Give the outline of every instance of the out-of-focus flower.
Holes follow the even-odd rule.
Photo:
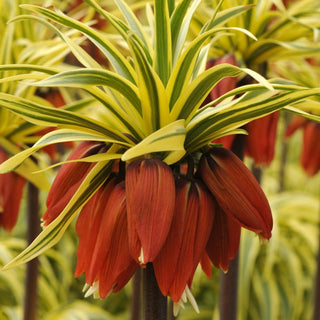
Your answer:
[[[269,166],[274,157],[277,128],[279,112],[274,112],[274,113],[252,121],[245,125],[245,130],[249,133],[246,137],[245,150],[245,154],[253,159],[256,165],[260,165]],[[237,87],[237,77],[226,77],[219,82],[211,91],[205,101],[205,105],[233,89]],[[235,57],[230,54],[217,59],[208,61],[206,67],[207,69],[222,63],[228,63],[233,65],[237,65]],[[227,135],[213,141],[215,144],[221,144],[226,148],[230,149],[234,140],[235,135]]]
[[[43,92],[42,93],[39,89],[37,93],[37,94],[52,104],[52,106],[56,107],[57,108],[64,106],[66,104],[64,99],[61,93],[58,89],[50,89]],[[48,154],[50,158],[53,162],[57,160],[58,152],[58,145],[52,145],[44,146],[43,150]],[[56,128],[45,128],[35,133],[36,136],[42,136],[50,132]],[[70,149],[74,147],[74,143],[70,142],[62,142],[64,143],[59,144],[65,148]]]
[[[207,104],[216,99],[222,95],[233,89],[237,88],[237,81],[238,81],[237,77],[225,77],[217,83],[217,84],[211,91],[204,102],[203,105]],[[216,59],[209,59],[206,65],[206,70],[222,63],[228,63],[237,66],[237,62],[234,55],[230,54],[223,56]],[[234,139],[234,135],[227,135],[213,141],[214,143],[221,144],[226,148],[231,148],[232,143]]]
[[[279,116],[279,112],[275,112],[271,114],[256,120],[254,120],[245,125],[245,129],[248,131],[248,135],[246,136],[245,149],[245,154],[253,159],[256,165],[260,165],[269,166],[274,157],[276,137],[277,135],[277,128]]]
[[[90,15],[86,16],[86,11],[83,10],[83,6],[84,2],[83,0],[75,0],[70,2],[64,10],[68,15],[71,14],[72,16],[75,11],[78,21],[84,21],[88,19],[96,21],[90,27],[100,30],[104,30],[108,24],[106,19],[101,18],[101,15],[96,12],[94,14],[90,19]],[[81,45],[82,48],[97,62],[101,65],[108,67],[109,65],[108,61],[101,51],[90,41],[87,38]],[[69,53],[66,57],[65,62],[72,65],[79,66],[83,66],[78,60],[73,54],[74,53]],[[79,15],[79,11],[83,13]]]
[[[0,227],[4,228],[7,231],[11,231],[15,225],[18,217],[19,209],[25,183],[25,179],[13,171],[8,173],[0,175]],[[0,163],[1,163],[8,159],[7,153],[0,147]]]
[[[287,128],[286,133],[286,138],[290,136],[299,128],[303,129],[303,144],[301,153],[300,160],[301,165],[308,176],[311,177],[318,173],[320,169],[320,143],[319,145],[320,137],[320,124],[304,118],[297,116],[292,121]]]
[[[212,101],[216,99],[226,93],[236,88],[238,79],[236,78],[238,77],[226,77],[221,80],[218,83],[211,91],[209,95]],[[234,55],[230,54],[223,56],[216,59],[211,59],[207,62],[206,66],[206,70],[220,64],[225,63],[231,64],[235,66],[237,66],[237,62]]]

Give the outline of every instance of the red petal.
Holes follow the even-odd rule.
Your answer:
[[[107,251],[106,259],[102,265],[99,279],[100,297],[104,297],[112,291],[115,292],[119,291],[127,282],[132,277],[138,266],[130,254],[128,240],[128,231],[125,196],[125,187],[124,183],[120,183],[115,187],[105,210],[105,214],[101,226],[101,230],[100,234],[103,237],[98,237],[97,241],[100,246],[100,250],[104,250]],[[106,238],[106,230],[110,230],[110,236]],[[107,240],[104,247],[104,240]],[[100,259],[98,255],[97,261]],[[110,238],[109,243],[107,238]]]
[[[98,271],[93,269],[95,248],[97,245],[97,240],[105,208],[115,184],[114,180],[111,180],[108,184],[100,188],[87,203],[83,208],[80,213],[76,223],[76,231],[79,239],[79,243],[77,253],[78,258],[75,276],[80,276],[84,271],[86,274],[86,282],[91,285],[95,281]],[[103,232],[108,235],[111,233]],[[90,270],[92,274],[88,274]],[[104,250],[100,251],[104,253]],[[92,272],[96,272],[93,275]]]
[[[205,251],[200,261],[201,266],[203,271],[207,276],[209,278],[211,278],[212,274],[212,271],[210,259],[206,251]]]
[[[203,155],[200,160],[199,169],[201,177],[216,199],[219,205],[225,213],[237,220],[242,226],[258,233],[268,240],[271,236],[272,224],[272,218],[270,206],[259,184],[250,171],[238,157],[229,150],[224,148],[219,148],[213,147],[209,153]]]
[[[201,182],[190,182],[181,178],[176,184],[176,207],[172,224],[168,237],[165,244],[153,264],[156,276],[160,289],[164,295],[170,295],[173,301],[178,302],[187,284],[192,277],[199,262],[204,253],[205,248],[210,232],[214,215],[214,203],[210,194]]]
[[[94,164],[85,162],[76,162],[74,163],[67,163],[62,166],[57,175],[52,185],[47,198],[47,210],[43,216],[44,225],[47,225],[55,219],[59,215],[70,200]],[[70,155],[67,160],[79,159],[97,153],[105,145],[98,142],[89,142],[85,141],[78,145]]]
[[[211,260],[215,267],[219,268],[225,271],[227,271],[229,267],[229,260],[234,258],[238,252],[240,241],[240,234],[241,228],[238,222],[224,213],[217,205],[215,217],[211,233],[206,247],[206,251]]]
[[[254,159],[256,165],[261,165],[269,166],[274,157],[275,145],[279,112],[274,112],[274,113],[256,120],[249,122],[245,127],[249,134],[246,136],[246,140],[245,151],[248,156]]]
[[[231,90],[236,88],[237,82],[237,77],[225,77],[217,83],[217,85],[211,90],[210,95],[211,99],[214,100],[219,97]],[[236,66],[237,64],[236,60],[234,56],[234,55],[229,54],[219,58],[215,60],[211,67],[224,63],[232,64],[232,65]],[[210,62],[208,65],[207,63],[207,68],[210,67]]]
[[[114,179],[105,186],[99,189],[93,198],[92,197],[81,212],[76,225],[76,229],[80,240],[77,254],[78,256],[78,262],[75,274],[78,277],[82,272],[86,272],[86,282],[90,285],[97,281],[99,282],[99,294],[101,298],[105,298],[109,293],[119,291],[130,279],[138,266],[131,256],[128,245],[128,230],[127,225],[125,193],[124,182],[116,184]]]
[[[311,120],[309,120],[303,117],[299,116],[295,116],[291,122],[288,126],[285,133],[285,137],[288,137],[292,135],[297,129],[302,128]]]
[[[234,140],[235,136],[234,134],[230,135],[224,136],[223,137],[216,139],[213,141],[211,142],[218,144],[223,144],[223,147],[229,149],[230,149]]]
[[[301,164],[308,176],[314,176],[320,169],[320,125],[317,123],[310,121],[304,126],[303,141],[303,147],[300,160]]]
[[[15,225],[17,220],[22,196],[25,183],[25,179],[19,175],[14,172],[10,172],[5,174],[0,174],[0,226],[4,228],[7,231],[11,231]],[[8,159],[7,154],[0,148],[0,163]]]
[[[157,159],[148,159],[144,160],[138,160],[131,163],[127,166],[126,177],[127,210],[128,214],[129,244],[132,255],[139,262],[140,248],[143,250],[143,259],[142,263],[152,262],[158,254],[166,239],[171,225],[174,208],[175,192],[175,188],[173,174],[171,168],[163,162]]]

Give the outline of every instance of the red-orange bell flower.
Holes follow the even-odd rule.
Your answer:
[[[320,169],[320,124],[311,121],[304,127],[303,140],[303,147],[300,160],[301,164],[305,171],[307,175],[311,177],[315,175]]]
[[[41,90],[37,91],[37,95],[41,96],[44,99],[50,102],[54,107],[58,108],[64,106],[66,103],[61,93],[58,89],[51,88],[43,93]],[[53,163],[56,159],[57,161],[58,151],[58,147],[59,145],[64,147],[65,148],[70,149],[74,147],[74,143],[72,142],[62,142],[64,143],[57,144],[53,144],[45,146],[42,150],[48,154],[50,158]],[[35,133],[36,136],[42,136],[56,129],[55,127],[49,127],[41,130]]]
[[[274,112],[274,113],[258,119],[252,121],[246,124],[245,128],[248,132],[248,135],[246,136],[245,149],[245,154],[250,157],[253,158],[256,165],[260,165],[269,166],[274,157],[276,137],[277,133],[277,127],[279,116],[279,112]]]
[[[272,224],[273,226],[271,211],[268,201],[261,188],[251,172],[235,154],[226,148],[213,147],[210,151],[202,156],[200,160],[199,167],[200,176],[207,186],[215,198],[218,204],[226,215],[234,219],[242,226],[257,233],[266,240],[271,237]]]
[[[156,277],[161,291],[165,296],[169,295],[174,302],[179,302],[186,286],[191,287],[193,275],[204,253],[214,218],[214,201],[209,191],[200,180],[189,181],[185,178],[181,178],[176,181],[176,203],[172,225],[165,244],[153,263]]]
[[[15,225],[17,220],[22,196],[25,183],[25,179],[13,171],[8,173],[0,175],[0,227],[4,228],[7,231],[11,231]],[[7,160],[8,156],[4,150],[0,148],[0,163],[1,163]]]
[[[318,173],[320,169],[320,143],[319,145],[320,137],[320,124],[302,117],[296,115],[293,119],[289,125],[286,130],[285,136],[290,137],[295,131],[299,129],[303,129],[303,142],[302,149],[300,157],[300,162],[302,167],[308,176],[311,177]]]
[[[304,118],[299,116],[295,116],[289,125],[286,130],[285,136],[288,137],[292,135],[297,129],[302,128],[303,130],[303,143],[301,155],[300,160],[301,165],[308,176],[311,177],[318,173],[320,169],[320,143],[319,145],[320,137],[320,124]]]
[[[86,162],[73,162],[69,163],[63,164],[54,180],[48,195],[46,205],[47,203],[47,210],[42,218],[45,226],[54,220],[62,211],[68,203],[94,164]],[[98,153],[102,149],[107,147],[103,143],[97,142],[90,142],[86,141],[79,144],[69,156],[67,160],[72,160],[86,157]]]
[[[132,162],[127,166],[126,175],[126,185],[127,207],[129,238],[129,245],[132,256],[142,265],[152,261],[156,258],[166,239],[170,228],[173,216],[175,203],[175,186],[173,174],[171,168],[159,159],[145,159],[143,160],[136,160]]]
[[[238,251],[240,242],[240,237],[241,227],[238,221],[233,218],[225,213],[219,205],[216,205],[215,212],[215,217],[211,233],[206,246],[206,251],[210,259],[215,267],[221,269],[226,272],[229,267],[229,260],[235,258]]]
[[[119,291],[130,280],[138,266],[130,254],[128,242],[128,234],[126,210],[126,195],[124,181],[117,183],[112,179],[105,185],[101,187],[85,206],[81,212],[77,221],[76,230],[80,241],[77,253],[78,259],[75,275],[78,276],[85,271],[86,283],[90,285],[93,289],[89,289],[88,294],[92,293],[96,290],[99,290],[99,297],[104,298],[113,292]]]

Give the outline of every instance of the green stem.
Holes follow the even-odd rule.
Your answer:
[[[36,258],[31,261],[27,263],[26,270],[25,292],[24,309],[24,320],[36,320],[37,302],[37,293],[38,285],[37,281],[38,277],[38,259]],[[27,241],[29,245],[36,237],[39,233],[39,192],[37,188],[32,184],[28,182],[27,185]]]
[[[143,320],[167,320],[167,297],[163,296],[158,286],[154,272],[153,268],[152,263],[148,263],[144,269],[142,270],[143,272]]]

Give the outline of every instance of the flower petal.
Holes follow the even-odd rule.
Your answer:
[[[124,182],[116,184],[114,179],[98,191],[93,198],[91,198],[81,212],[77,222],[76,228],[80,241],[77,253],[78,257],[78,262],[75,275],[78,276],[84,271],[86,275],[86,283],[93,287],[98,285],[97,289],[101,298],[104,298],[112,292],[118,291],[130,280],[138,266],[131,256],[128,244],[128,234],[126,210],[126,198]]]
[[[128,282],[135,272],[138,266],[138,265],[133,259],[129,251],[127,218],[126,209],[126,195],[124,182],[121,182],[114,187],[104,212],[103,219],[101,223],[99,234],[97,240],[97,244],[92,262],[98,264],[100,261],[101,269],[99,275],[99,289],[100,297],[103,298],[113,292],[117,292]],[[106,252],[106,254],[96,254],[97,249],[100,252]]]
[[[47,210],[42,218],[45,226],[51,222],[59,215],[70,200],[81,183],[94,164],[85,162],[77,162],[73,163],[67,163],[62,165],[52,185],[47,198]],[[100,149],[106,146],[100,142],[86,141],[79,144],[69,156],[67,160],[79,159],[91,155],[98,153]]]
[[[114,179],[113,179],[99,189],[83,208],[80,213],[76,223],[76,231],[79,239],[79,243],[77,253],[77,265],[75,273],[76,278],[85,272],[86,274],[86,282],[91,286],[96,279],[96,276],[101,265],[97,267],[95,261],[99,252],[100,251],[95,250],[98,246],[98,236],[105,208],[109,199],[111,193],[115,185]],[[103,233],[110,236],[111,233],[105,232]],[[101,250],[103,254],[106,250]],[[96,266],[94,270],[93,266]]]
[[[236,88],[238,79],[236,78],[238,77],[225,77],[217,83],[217,85],[212,89],[210,93],[210,97],[212,101],[216,99],[229,91],[230,91]],[[207,69],[212,67],[223,63],[228,63],[237,66],[237,62],[233,54],[229,54],[224,56],[223,56],[215,60],[209,60],[206,67]]]
[[[175,187],[173,175],[171,168],[163,162],[157,159],[145,159],[131,162],[127,167],[126,176],[126,184],[127,206],[129,237],[129,245],[132,256],[143,265],[154,260],[166,240],[171,224],[173,215],[175,200]]]
[[[176,206],[172,225],[166,242],[153,264],[156,276],[160,289],[164,295],[170,295],[174,302],[179,302],[187,284],[189,285],[192,280],[193,275],[204,253],[205,248],[211,229],[214,216],[214,203],[211,195],[207,189],[200,181],[192,182],[185,179],[179,179],[176,183]]]
[[[208,187],[222,209],[226,213],[238,221],[241,226],[258,233],[268,240],[271,236],[272,224],[273,226],[271,211],[268,201],[261,188],[251,172],[237,156],[229,150],[224,148],[213,147],[210,151],[202,156],[199,165],[199,171],[202,179]]]
[[[303,146],[301,155],[300,160],[301,164],[308,176],[313,177],[320,169],[320,142],[319,144],[320,138],[320,124],[310,121],[304,126],[303,139]]]
[[[7,231],[11,231],[15,225],[17,220],[22,196],[26,180],[15,172],[10,172],[8,173],[0,175],[0,227],[2,227]],[[0,163],[8,159],[7,154],[0,148]]]
[[[241,228],[239,223],[231,217],[225,214],[219,206],[217,205],[215,212],[215,217],[211,233],[206,247],[206,251],[210,259],[216,268],[219,268],[226,272],[229,267],[229,260],[235,257],[239,249]]]
[[[277,132],[277,127],[279,116],[279,112],[275,112],[264,117],[257,119],[246,124],[245,128],[248,133],[246,137],[245,151],[246,155],[254,159],[256,165],[262,165],[269,166],[274,157],[276,136]]]

